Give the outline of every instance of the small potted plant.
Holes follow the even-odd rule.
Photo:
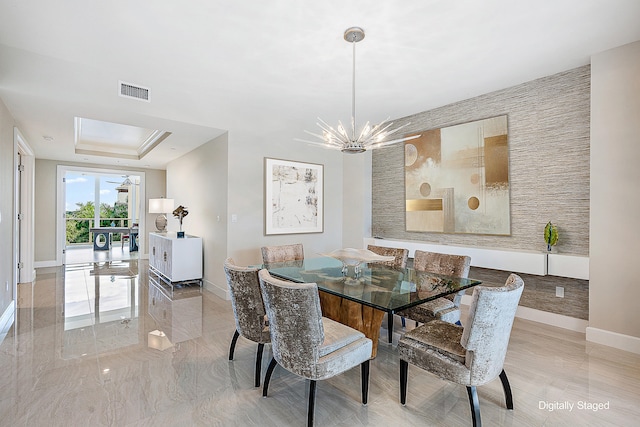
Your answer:
[[[547,252],[551,252],[553,246],[555,246],[558,240],[558,232],[557,227],[550,222],[548,222],[544,230],[544,238],[547,245]]]

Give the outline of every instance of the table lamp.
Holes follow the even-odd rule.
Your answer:
[[[158,232],[166,232],[167,220],[166,213],[172,212],[174,208],[174,199],[159,198],[157,199],[149,199],[149,213],[159,213],[155,221],[156,229],[157,227]]]

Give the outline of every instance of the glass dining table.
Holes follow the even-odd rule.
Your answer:
[[[344,266],[342,262],[329,256],[302,260],[267,264],[263,266],[275,277],[286,280],[301,283],[315,282],[318,287],[323,315],[359,330],[373,341],[372,358],[376,356],[380,330],[385,312],[388,316],[388,339],[392,343],[393,323],[393,313],[481,284],[479,280],[446,276],[416,270],[409,268],[398,270],[379,264],[370,263],[359,266],[358,271],[352,266]]]

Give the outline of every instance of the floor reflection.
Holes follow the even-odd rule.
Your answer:
[[[122,247],[116,244],[112,246],[109,250],[94,250],[92,245],[80,245],[66,246],[65,251],[64,262],[66,265],[81,264],[92,262],[103,262],[120,260],[139,259],[139,255],[138,251],[130,252],[128,246]]]
[[[200,337],[202,333],[202,292],[200,286],[180,287],[171,288],[162,281],[157,275],[149,273],[149,281],[148,310],[150,315],[157,323],[158,329],[150,332],[148,338],[149,347],[163,350],[175,344]]]
[[[138,260],[119,261],[96,262],[68,266],[63,283],[63,314],[64,322],[61,354],[64,359],[79,357],[95,352],[100,353],[122,347],[135,345],[140,342],[139,331],[139,308],[140,294]]]

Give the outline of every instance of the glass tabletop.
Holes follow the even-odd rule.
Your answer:
[[[344,274],[342,262],[329,256],[281,263],[271,263],[263,266],[275,277],[295,282],[315,282],[320,290],[382,310],[393,313],[422,303],[478,285],[481,281],[472,279],[460,278],[419,271],[410,268],[399,270],[377,264],[362,264],[357,275],[353,266],[348,267]]]

